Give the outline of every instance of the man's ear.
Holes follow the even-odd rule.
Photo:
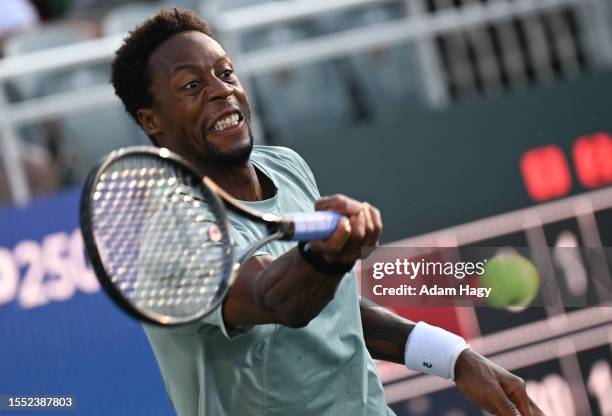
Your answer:
[[[137,112],[138,119],[140,124],[144,130],[146,134],[150,136],[154,136],[160,133],[161,127],[156,115],[152,108],[146,108],[144,109],[139,109]]]

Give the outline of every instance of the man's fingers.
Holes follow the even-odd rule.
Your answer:
[[[324,240],[329,251],[336,252],[340,251],[344,246],[350,237],[352,233],[352,227],[350,222],[348,218],[344,217],[339,221],[335,231],[328,239]]]
[[[315,202],[315,209],[319,211],[328,210],[334,211],[348,216],[353,215],[359,212],[362,206],[360,202],[341,194],[335,194],[335,195],[323,197]]]
[[[524,380],[518,377],[512,376],[513,378],[508,382],[502,382],[502,387],[506,393],[513,403],[517,406],[520,411],[522,416],[532,416],[532,411],[530,408],[530,400],[527,394],[526,390],[526,386]]]
[[[363,205],[363,209],[362,209],[365,221],[365,229],[364,246],[371,246],[375,244],[377,239],[376,230],[372,216],[371,207],[368,203],[364,202]]]
[[[351,233],[342,250],[340,261],[344,263],[348,263],[353,261],[360,256],[361,250],[366,233],[366,221],[365,214],[362,209],[357,215],[350,216]]]
[[[376,207],[369,205],[370,208],[372,213],[372,217],[374,222],[375,227],[379,230],[380,233],[382,233],[383,227],[382,217],[380,211]]]
[[[494,405],[497,410],[498,416],[529,416],[529,413],[525,414],[521,414],[515,404],[508,398],[503,390],[500,387],[496,392],[495,396],[493,399]]]
[[[533,400],[529,399],[529,403],[531,411],[531,416],[545,416],[544,412],[537,406]]]
[[[342,217],[339,221],[336,229],[332,235],[326,239],[321,241],[316,241],[311,244],[314,250],[322,255],[327,262],[335,262],[338,260],[334,257],[341,252],[351,235],[351,224],[347,217]]]
[[[361,253],[361,258],[366,258],[371,252],[374,249],[378,246],[379,239],[381,230],[377,223],[375,216],[375,211],[376,209],[367,203],[363,203],[364,209],[363,209],[365,218],[366,226],[366,234],[363,243]]]
[[[321,243],[317,243],[313,244],[313,248],[324,256],[327,261],[345,263],[350,263],[360,257],[366,258],[369,252],[362,252],[362,248],[367,248],[371,249],[377,247],[382,229],[382,222],[380,214],[378,210],[367,203],[362,203],[340,194],[320,198],[315,204],[315,209],[319,211],[324,210],[328,210],[337,212],[347,216],[350,224],[350,234],[348,238],[334,239],[333,236]]]

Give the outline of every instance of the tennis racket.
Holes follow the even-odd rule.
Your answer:
[[[90,174],[82,191],[80,207],[80,224],[87,254],[101,286],[119,306],[132,316],[142,321],[160,325],[181,325],[201,319],[214,310],[223,300],[241,264],[264,245],[274,240],[303,241],[325,239],[333,233],[341,216],[332,212],[293,213],[281,216],[259,213],[229,195],[185,160],[167,149],[142,146],[119,149],[109,154]],[[235,253],[229,228],[226,208],[265,226],[268,234],[240,254]]]

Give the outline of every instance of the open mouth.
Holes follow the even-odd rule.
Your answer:
[[[234,129],[243,123],[244,118],[241,112],[237,111],[233,112],[229,113],[222,116],[214,123],[210,130],[214,132],[221,132]]]

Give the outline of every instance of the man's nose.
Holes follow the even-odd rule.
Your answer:
[[[209,102],[220,99],[224,100],[231,96],[234,92],[234,87],[224,82],[220,78],[215,77],[209,82],[207,94]]]

